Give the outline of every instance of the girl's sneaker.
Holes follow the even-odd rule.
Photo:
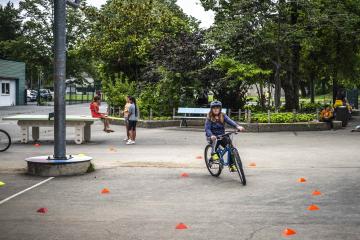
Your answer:
[[[128,145],[134,145],[135,143],[135,141],[130,140],[125,143]]]
[[[237,168],[235,164],[233,164],[229,166],[230,172],[237,172]]]
[[[130,140],[128,138],[124,138],[126,139],[124,139],[122,140],[126,142]]]
[[[219,162],[219,155],[217,153],[213,153],[211,156],[212,161],[215,162]]]

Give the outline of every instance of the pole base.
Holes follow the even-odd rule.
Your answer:
[[[92,157],[75,155],[76,156],[70,156],[65,159],[54,159],[50,156],[43,156],[31,157],[26,159],[28,167],[26,172],[31,175],[38,176],[48,177],[65,176],[71,176],[85,174],[88,170],[91,164]]]

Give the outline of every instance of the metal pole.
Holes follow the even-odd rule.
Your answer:
[[[54,159],[66,159],[66,116],[65,95],[66,61],[66,4],[65,0],[54,0],[54,36],[55,42],[54,57],[54,88],[55,92],[54,105],[54,114],[55,112],[54,121]]]

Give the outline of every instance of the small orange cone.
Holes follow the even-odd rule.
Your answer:
[[[180,223],[176,225],[176,229],[181,230],[188,229],[188,228],[184,223]]]
[[[321,195],[322,193],[318,190],[314,190],[312,193],[312,195],[317,196],[317,195]]]
[[[103,188],[105,189],[102,189],[101,193],[103,194],[107,194],[110,193],[110,190],[107,188]]]
[[[197,156],[196,159],[203,159],[203,157],[201,156]]]
[[[297,234],[296,233],[296,231],[292,229],[288,228],[287,228],[283,231],[283,235],[285,236],[289,236]]]
[[[179,176],[184,177],[189,177],[189,174],[187,173],[183,173]]]
[[[39,147],[42,146],[38,143],[35,143],[34,145],[35,147]]]
[[[310,211],[316,211],[321,209],[316,205],[314,204],[312,205],[310,205],[307,209]]]
[[[43,213],[44,214],[48,212],[48,209],[46,208],[41,208],[36,211],[39,213]]]
[[[251,163],[250,162],[249,167],[256,167],[256,163]]]
[[[300,178],[299,177],[298,182],[302,183],[306,182],[306,179],[304,178]]]

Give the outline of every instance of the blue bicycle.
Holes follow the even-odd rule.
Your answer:
[[[205,147],[204,156],[205,161],[207,168],[209,172],[212,176],[216,177],[220,176],[221,173],[224,166],[229,166],[232,161],[235,165],[241,182],[245,187],[246,183],[246,179],[241,159],[237,149],[233,146],[232,142],[231,135],[239,133],[237,132],[229,132],[225,134],[218,136],[214,146],[216,146],[216,153],[219,159],[215,160],[214,161],[212,151],[213,145],[210,144]],[[221,142],[223,144],[217,144]],[[223,156],[228,155],[225,157]]]

